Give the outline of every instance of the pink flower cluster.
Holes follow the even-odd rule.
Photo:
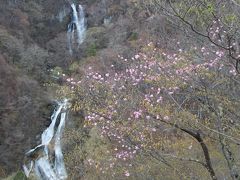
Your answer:
[[[215,47],[211,47],[211,52],[207,46],[198,47],[194,46],[192,51],[198,51],[194,55],[190,55],[181,50],[181,52],[168,52],[155,48],[146,52],[141,52],[128,59],[123,57],[119,56],[119,60],[124,67],[117,71],[116,65],[112,65],[110,69],[106,72],[96,72],[92,66],[86,70],[86,74],[80,81],[73,78],[68,78],[64,75],[67,84],[72,87],[76,87],[76,95],[79,87],[86,93],[81,98],[88,98],[83,102],[86,102],[85,117],[85,128],[98,127],[101,137],[106,137],[111,140],[112,148],[110,151],[113,157],[113,161],[118,161],[127,162],[134,158],[138,152],[147,148],[149,140],[149,136],[159,133],[158,129],[161,117],[165,121],[171,121],[171,116],[167,113],[155,113],[155,117],[150,116],[149,111],[157,107],[160,108],[177,96],[185,89],[190,89],[194,87],[194,83],[198,80],[199,74],[212,71],[216,72],[220,71],[227,74],[236,75],[236,71],[232,67],[227,68],[223,65],[225,56],[225,52],[220,50]],[[130,176],[130,172],[126,171],[124,176]],[[147,46],[150,48],[154,45],[150,42]],[[92,160],[89,160],[89,164],[94,164]],[[221,29],[216,29],[216,34]],[[110,168],[114,165],[111,162]],[[211,36],[215,36],[213,32]]]

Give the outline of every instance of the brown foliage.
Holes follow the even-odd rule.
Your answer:
[[[25,151],[30,148],[35,141],[36,134],[39,134],[44,125],[43,116],[49,116],[48,112],[44,109],[44,105],[46,101],[43,97],[42,99],[41,90],[36,81],[32,80],[21,74],[8,64],[1,54],[0,56],[0,166],[5,169],[7,173],[15,171],[20,167]]]

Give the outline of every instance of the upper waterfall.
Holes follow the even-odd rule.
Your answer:
[[[72,54],[72,45],[74,44],[75,40],[75,29],[77,34],[77,39],[76,39],[78,46],[82,44],[85,38],[86,26],[84,10],[82,6],[83,5],[78,5],[78,8],[76,8],[76,5],[72,3],[71,6],[72,12],[71,21],[68,25],[67,35],[68,41],[68,46],[70,54]]]

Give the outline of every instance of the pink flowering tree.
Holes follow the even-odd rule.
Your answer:
[[[183,32],[186,34],[182,36],[189,37],[185,40],[185,44],[190,44],[190,47],[194,42],[199,41],[197,43],[206,42],[210,45],[218,47],[220,51],[223,51],[227,54],[228,64],[235,66],[236,71],[239,71],[238,64],[239,66],[240,58],[239,54],[240,52],[240,45],[239,38],[240,32],[239,28],[240,16],[239,10],[240,6],[239,2],[234,0],[218,0],[214,1],[210,0],[205,1],[193,0],[184,0],[180,1],[170,0],[153,0],[151,1],[138,1],[138,5],[144,9],[151,12],[152,17],[156,14],[164,15],[171,21],[173,26],[179,30],[179,32]]]
[[[97,129],[97,134],[108,142],[106,153],[110,157],[103,159],[88,157],[84,164],[98,170],[103,174],[108,172],[112,175],[137,176],[136,166],[140,157],[145,156],[152,158],[160,162],[181,176],[180,170],[169,162],[176,161],[193,163],[200,167],[213,179],[217,179],[217,174],[213,164],[214,156],[211,151],[213,145],[222,149],[216,150],[227,162],[231,173],[237,174],[237,169],[232,148],[236,148],[240,143],[238,122],[234,119],[240,116],[237,109],[239,102],[233,99],[237,92],[235,88],[229,88],[234,85],[239,88],[238,77],[235,67],[226,65],[226,53],[215,46],[193,46],[187,53],[180,48],[176,51],[166,51],[156,48],[154,43],[150,43],[131,59],[118,56],[119,67],[111,65],[106,72],[97,71],[95,67],[89,66],[85,71],[84,76],[66,77],[65,73],[62,77],[67,85],[62,92],[68,92],[67,95],[73,99],[72,110],[76,112],[81,111],[84,115],[84,129]],[[194,145],[193,152],[199,152],[190,156],[188,151],[192,149]],[[188,142],[185,147],[180,148],[180,142]],[[180,46],[181,42],[175,42]],[[177,148],[173,144],[178,144]]]
[[[91,137],[96,136],[99,141],[92,141],[94,148],[100,143],[101,148],[91,150],[87,150],[81,165],[107,179],[111,176],[123,178],[148,179],[169,176],[179,179],[189,178],[210,179],[232,178],[230,179],[239,179],[239,158],[240,133],[239,92],[240,86],[238,65],[240,60],[239,47],[239,7],[237,1],[201,1],[195,0],[169,1],[152,0],[154,1],[135,1],[146,8],[151,17],[158,13],[163,14],[183,33],[179,35],[188,34],[177,39],[169,39],[170,47],[158,48],[163,42],[150,43],[142,48],[138,53],[131,58],[123,57],[119,55],[115,61],[106,71],[100,71],[96,65],[89,66],[83,70],[83,74],[69,77],[64,74],[61,77],[67,86],[63,86],[59,91],[59,93],[72,99],[72,110],[84,116],[83,129],[88,131]],[[83,136],[77,136],[78,131],[74,131],[73,140],[78,141]],[[77,158],[70,158],[71,162]],[[81,149],[81,144],[76,149]],[[77,170],[81,169],[76,164]]]

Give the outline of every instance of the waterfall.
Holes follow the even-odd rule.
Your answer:
[[[26,153],[26,156],[30,156],[34,154],[35,153],[39,153],[40,150],[41,154],[42,152],[41,157],[36,158],[35,160],[31,160],[29,167],[28,168],[25,164],[23,167],[25,173],[28,178],[30,176],[29,175],[34,165],[34,170],[39,179],[45,180],[63,180],[67,178],[67,175],[64,163],[63,155],[61,147],[61,138],[65,124],[67,104],[68,104],[67,100],[62,101],[64,102],[58,102],[58,106],[56,110],[55,109],[51,117],[51,123],[49,127],[42,133],[41,140],[41,144],[32,149]],[[55,161],[54,166],[50,159],[51,154],[50,156],[51,151],[55,151],[54,152],[54,157]],[[56,131],[57,120],[60,115],[60,121],[58,125]],[[54,145],[53,150],[50,147],[53,143],[54,140]]]
[[[82,44],[85,38],[86,25],[85,20],[85,16],[83,8],[80,4],[79,7],[79,24],[77,28],[78,32],[78,43],[80,46],[81,42]]]
[[[81,5],[78,5],[78,12],[75,4],[71,4],[72,14],[71,18],[71,22],[68,24],[67,37],[69,53],[72,54],[72,47],[75,41],[75,31],[76,29],[77,36],[77,40],[78,47],[82,44],[85,38],[86,27],[85,16],[83,8]]]
[[[58,102],[58,107],[54,111],[51,117],[51,123],[49,127],[42,133],[41,138],[41,144],[30,150],[26,154],[27,157],[32,158],[28,165],[23,164],[23,169],[26,176],[29,177],[30,173],[34,171],[37,177],[42,180],[65,180],[67,177],[67,173],[65,168],[63,155],[61,147],[61,138],[65,124],[67,104],[67,99],[62,102]],[[72,12],[71,21],[68,25],[67,34],[67,40],[69,52],[71,55],[73,52],[73,46],[76,42],[79,47],[83,42],[85,38],[86,28],[85,16],[83,7],[80,5],[76,6],[72,2],[71,6]],[[60,116],[59,125],[57,122]],[[77,36],[75,40],[75,32]]]
[[[60,179],[66,179],[64,178],[68,176],[67,175],[64,163],[63,156],[61,148],[61,136],[65,125],[66,113],[67,112],[63,112],[61,115],[60,123],[56,133],[55,140],[55,147],[54,145],[55,153],[55,164],[54,168],[57,175]]]

